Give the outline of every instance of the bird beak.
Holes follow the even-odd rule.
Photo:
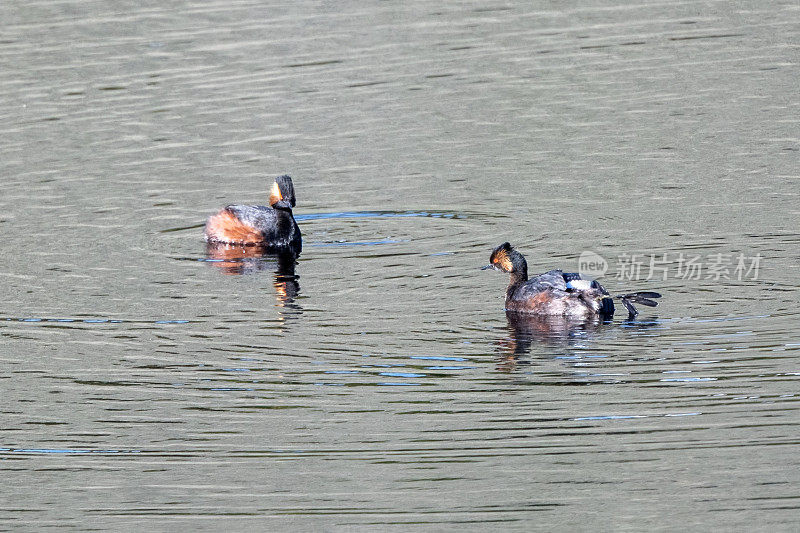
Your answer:
[[[481,268],[481,270],[495,269],[495,267],[492,263]]]

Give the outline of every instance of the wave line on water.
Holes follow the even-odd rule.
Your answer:
[[[571,418],[570,421],[588,421],[611,420],[639,419],[648,418],[675,417],[698,416],[702,414],[701,412],[689,412],[685,413],[669,413],[661,414],[639,415],[601,415]]]
[[[308,243],[306,246],[314,246],[318,247],[329,246],[369,246],[387,244],[393,244],[405,242],[409,242],[407,240],[382,239],[384,240],[370,241],[340,241]]]
[[[87,449],[55,448],[0,448],[0,453],[23,454],[72,454],[76,455],[81,454],[103,455],[122,454],[135,454],[142,453],[142,450],[99,449]]]
[[[67,323],[90,324],[185,324],[193,322],[187,319],[142,320],[134,319],[84,318],[64,318],[42,317],[0,317],[0,321],[11,322],[34,323]]]
[[[434,212],[420,211],[364,211],[362,212],[355,211],[351,212],[315,213],[303,214],[294,214],[295,219],[299,221],[308,220],[333,219],[346,218],[398,218],[413,217],[434,218],[457,219],[467,218],[463,214],[459,213]]]

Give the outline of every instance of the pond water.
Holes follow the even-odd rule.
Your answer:
[[[798,6],[796,2],[541,2],[294,2],[12,1],[0,4],[0,154],[3,305],[0,311],[1,529],[306,530],[672,530],[679,524],[690,529],[790,531],[800,528],[800,395],[798,127]],[[595,268],[609,291],[658,290],[664,298],[633,320],[580,324],[519,319],[502,311],[507,276],[481,270],[493,248],[506,240],[526,255],[530,270]],[[295,266],[253,253],[207,251],[201,237],[205,217],[227,203],[262,203],[273,178],[285,172],[294,178],[304,249]]]

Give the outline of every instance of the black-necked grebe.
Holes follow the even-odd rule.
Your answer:
[[[230,205],[208,218],[205,228],[205,240],[210,243],[223,243],[243,245],[259,245],[278,250],[285,250],[297,255],[302,251],[301,233],[292,213],[292,209],[295,205],[295,194],[291,178],[287,175],[277,177],[270,191],[269,206]]]
[[[614,314],[614,305],[612,297],[596,280],[589,280],[576,273],[565,273],[560,270],[552,270],[529,279],[527,271],[527,263],[523,255],[514,249],[509,243],[505,242],[493,250],[489,264],[482,269],[494,269],[511,274],[506,294],[505,309],[510,311],[542,315],[554,315],[578,318],[587,318],[600,315],[609,318]],[[638,292],[623,295],[618,297],[629,312],[629,318],[638,315],[633,303],[654,307],[658,304],[651,298],[660,298],[661,294],[654,292]]]

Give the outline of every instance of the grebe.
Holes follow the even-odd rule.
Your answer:
[[[206,224],[204,233],[206,241],[210,243],[223,243],[249,246],[254,245],[265,246],[271,249],[288,251],[298,256],[302,249],[301,233],[292,213],[292,209],[295,205],[295,194],[291,178],[286,174],[275,179],[270,192],[269,206],[229,205],[210,217]]]
[[[510,274],[510,282],[506,292],[505,309],[509,311],[539,315],[564,316],[578,318],[587,318],[601,315],[607,318],[613,317],[614,307],[612,296],[595,280],[584,279],[579,273],[565,273],[560,270],[552,270],[529,279],[527,271],[527,263],[523,255],[514,249],[509,243],[505,242],[493,250],[490,259],[490,264],[482,268],[499,270]],[[638,292],[618,296],[629,313],[629,318],[635,317],[638,313],[633,303],[654,307],[658,304],[652,298],[660,298],[661,294],[654,292]]]

